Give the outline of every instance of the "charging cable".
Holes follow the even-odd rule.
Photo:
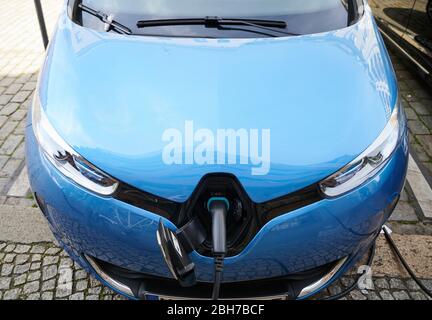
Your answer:
[[[418,278],[409,266],[408,264],[400,252],[391,236],[389,231],[387,227],[385,225],[383,228],[384,235],[390,246],[404,267],[408,273],[411,277],[417,284],[428,296],[432,298],[432,293]]]
[[[217,300],[220,295],[220,287],[222,279],[222,275],[224,266],[224,260],[227,252],[226,243],[226,216],[229,209],[229,201],[225,198],[215,198],[210,199],[207,206],[208,210],[212,217],[212,229],[213,251],[215,268],[214,277],[214,283],[212,295],[212,300]]]
[[[432,298],[432,293],[418,278],[412,270],[400,252],[391,236],[391,231],[387,226],[383,226],[382,231],[389,245],[396,255],[400,261],[403,266],[414,281],[415,281],[422,291]],[[349,287],[343,291],[338,294],[321,298],[321,300],[337,300],[343,297],[349,293],[357,287],[359,278],[367,271],[365,271],[359,275],[355,282]],[[373,244],[371,248],[369,257],[367,263],[369,267],[371,266],[373,261],[375,249],[375,244]]]

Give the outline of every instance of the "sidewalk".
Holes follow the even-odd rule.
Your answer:
[[[0,88],[0,299],[122,299],[110,290],[91,278],[60,249],[53,240],[51,233],[30,195],[24,158],[24,139],[25,117],[37,82],[37,73],[43,58],[44,52],[32,1],[10,0],[0,2]],[[415,153],[411,162],[407,185],[400,202],[389,223],[394,233],[395,240],[415,272],[424,279],[427,286],[432,290],[432,192],[429,185],[432,168],[432,90],[426,88],[392,53],[392,58],[398,75],[402,98],[406,109],[411,136],[412,149]],[[348,295],[346,299],[426,299],[426,297],[400,267],[382,236],[378,242],[376,257],[372,270],[374,281],[374,289],[363,293],[357,290]],[[62,0],[43,0],[43,4],[48,24],[48,29],[52,31]],[[334,294],[351,284],[358,269],[354,268],[349,275],[344,277],[330,288],[327,293]]]

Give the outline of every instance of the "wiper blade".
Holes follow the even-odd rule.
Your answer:
[[[156,27],[165,26],[188,25],[202,25],[208,28],[220,28],[226,26],[235,26],[244,25],[289,35],[300,35],[294,33],[278,30],[273,28],[284,29],[287,27],[287,23],[284,21],[272,20],[250,19],[226,19],[218,17],[207,17],[203,18],[177,19],[142,20],[137,22],[137,28]]]
[[[77,5],[82,11],[87,13],[96,17],[104,23],[105,23],[105,31],[107,32],[111,30],[114,30],[122,34],[128,34],[128,35],[132,34],[132,31],[127,27],[121,24],[113,19],[113,15],[109,15],[100,11],[95,10],[85,5],[81,4]]]

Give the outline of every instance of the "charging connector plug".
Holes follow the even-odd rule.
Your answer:
[[[212,300],[218,300],[220,293],[220,286],[222,279],[224,260],[227,252],[226,243],[226,216],[229,209],[229,201],[225,198],[211,198],[208,202],[207,208],[209,212],[212,216],[212,229],[213,251],[215,265],[214,284],[212,296]]]

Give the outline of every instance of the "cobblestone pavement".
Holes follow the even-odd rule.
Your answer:
[[[27,244],[5,243],[0,242],[0,299],[11,299],[50,300],[54,299],[87,300],[118,300],[123,298],[102,285],[96,280],[89,277],[86,272],[73,262],[63,250],[50,243]],[[365,291],[355,290],[342,299],[357,300],[427,300],[426,296],[411,279],[379,277],[373,279],[373,289]],[[319,296],[338,294],[354,282],[354,276],[344,276]],[[432,290],[432,280],[427,278],[424,282],[428,288]]]
[[[418,79],[417,75],[408,70],[401,60],[391,52],[391,55],[398,79],[401,96],[404,104],[409,126],[411,146],[415,151],[422,165],[432,172],[432,137],[431,133],[432,127],[432,89],[426,86],[423,82]]]
[[[0,80],[0,206],[16,205],[30,207],[35,205],[30,195],[24,161],[24,138],[25,116],[35,88],[38,70],[44,54],[32,0],[2,0],[0,4]],[[120,297],[91,278],[60,249],[53,243],[20,244],[0,241],[0,299],[122,299]],[[412,146],[423,166],[432,172],[432,99],[431,90],[418,80],[416,75],[410,72],[396,56],[391,54],[399,81],[401,94],[409,122]],[[358,300],[371,299],[425,299],[427,298],[411,280],[400,277],[374,277],[374,288],[366,293],[356,290],[345,298]],[[432,235],[432,229],[419,213],[412,193],[408,187],[392,217],[392,229],[399,234],[409,234]],[[44,0],[43,3],[48,23],[48,29],[52,31],[62,0]],[[326,293],[334,294],[351,284],[354,278],[347,275],[333,285]],[[432,274],[424,281],[431,290],[432,281]]]

